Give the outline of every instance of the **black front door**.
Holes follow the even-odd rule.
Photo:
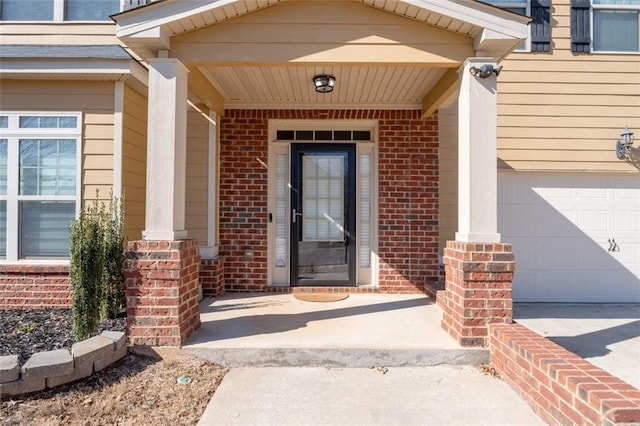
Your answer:
[[[333,285],[338,286],[355,285],[356,265],[355,213],[356,207],[355,144],[292,144],[291,191],[291,286],[310,285]]]

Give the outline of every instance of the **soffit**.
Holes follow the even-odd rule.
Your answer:
[[[318,67],[312,66],[271,66],[267,67],[255,66],[202,66],[198,68],[224,98],[226,108],[239,108],[294,107],[317,108],[328,107],[347,108],[351,107],[385,109],[419,109],[423,98],[446,71],[444,68],[407,67],[379,66],[375,67],[341,66]],[[329,73],[336,76],[337,82],[334,92],[326,94],[315,93],[312,77],[320,73]]]

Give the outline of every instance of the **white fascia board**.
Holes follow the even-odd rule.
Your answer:
[[[30,59],[5,59],[0,62],[0,75],[31,74],[91,74],[114,75],[132,75],[144,83],[147,81],[147,72],[140,64],[132,60],[127,61],[119,60],[88,60],[84,59],[54,60],[45,60],[41,61]]]
[[[503,51],[501,50],[509,51],[516,46],[527,37],[525,36],[521,38],[507,37],[503,34],[484,28],[474,40],[474,50],[477,51]]]
[[[160,27],[156,27],[147,29],[133,33],[129,35],[120,37],[124,42],[132,41],[138,44],[143,44],[151,48],[150,50],[159,50],[163,49],[168,50],[170,47],[170,35],[167,29]]]
[[[187,1],[183,0],[169,0],[155,5],[152,4],[146,7],[129,11],[112,17],[116,22],[116,33],[117,37],[125,37],[157,27],[168,24],[172,22],[241,1],[242,0],[191,0]]]
[[[484,29],[488,29],[498,34],[503,34],[506,38],[525,39],[528,35],[528,23],[532,20],[528,17],[508,12],[489,5],[472,0],[401,0],[401,2],[435,13],[468,23],[474,26]]]

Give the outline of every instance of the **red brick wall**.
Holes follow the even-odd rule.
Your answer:
[[[0,309],[27,308],[70,307],[72,302],[72,291],[69,281],[68,274],[69,270],[68,266],[24,265],[0,265]]]
[[[216,297],[221,295],[225,292],[224,281],[224,261],[223,257],[219,256],[213,259],[202,259],[200,267],[200,281],[203,291],[203,295],[206,297]]]
[[[442,327],[463,346],[488,346],[488,324],[497,323],[511,323],[513,317],[512,284],[515,263],[511,245],[502,243],[470,243],[454,241],[447,241],[444,258],[446,281],[446,290],[442,294],[438,294],[438,301],[443,310]]]
[[[585,360],[519,324],[494,324],[489,327],[491,359],[492,363],[502,376],[529,404],[539,416],[549,424],[611,425],[624,424],[640,424],[640,390],[602,370]]]
[[[180,241],[134,241],[128,243],[126,266],[127,334],[132,345],[168,346],[180,346],[201,326],[198,306],[200,257],[196,240],[182,240]]]
[[[379,226],[380,290],[384,292],[423,292],[425,284],[438,282],[438,129],[436,115],[422,121],[419,110],[227,110],[221,121],[220,182],[220,254],[225,257],[224,276],[226,289],[234,291],[260,291],[265,289],[267,276],[267,197],[268,119],[303,119],[307,120],[356,119],[379,120]],[[255,252],[252,258],[244,258],[244,251],[250,248]]]

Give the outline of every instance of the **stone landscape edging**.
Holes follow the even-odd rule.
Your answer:
[[[70,351],[65,349],[34,353],[24,365],[20,366],[17,355],[0,356],[0,398],[35,392],[69,383],[92,375],[124,357],[127,353],[126,336],[125,332],[105,331],[99,335],[73,344]]]

